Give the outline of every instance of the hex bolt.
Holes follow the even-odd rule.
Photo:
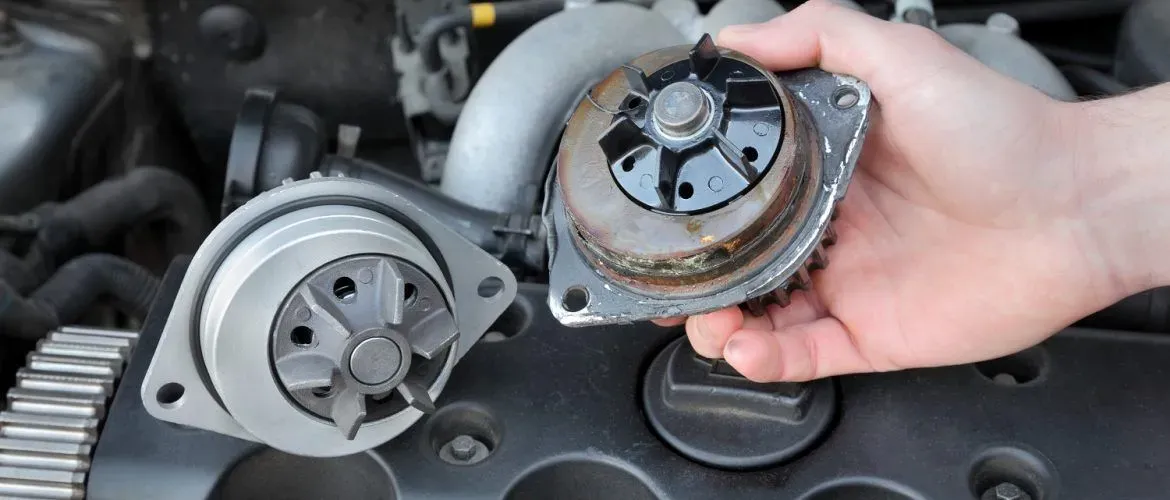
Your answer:
[[[1014,483],[1003,482],[988,490],[982,495],[981,500],[1033,500],[1030,495]]]
[[[663,132],[672,137],[683,137],[696,133],[705,123],[710,113],[710,107],[704,92],[697,86],[689,82],[677,82],[669,85],[663,89],[655,100],[653,108],[653,114],[655,121]]]
[[[475,439],[468,435],[459,435],[450,442],[450,446],[452,457],[461,461],[469,461],[474,457],[477,443]]]

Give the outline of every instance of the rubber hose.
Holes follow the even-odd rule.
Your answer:
[[[1085,66],[1072,65],[1061,68],[1062,72],[1079,94],[1084,95],[1109,96],[1121,94],[1129,91],[1130,87],[1109,74]]]
[[[29,298],[24,298],[8,283],[0,282],[0,332],[6,336],[32,340],[38,339],[59,326],[76,323],[99,298],[106,296],[113,298],[118,309],[135,318],[145,318],[159,288],[159,280],[144,268],[123,258],[108,254],[88,254],[67,262]]]
[[[112,239],[143,223],[159,220],[168,222],[167,249],[173,253],[187,253],[195,251],[209,230],[210,222],[208,212],[198,191],[187,179],[172,171],[155,167],[141,167],[133,170],[121,177],[107,180],[95,185],[66,202],[57,206],[45,220],[25,258],[26,263],[37,279],[43,279],[52,273],[58,264],[87,251],[107,245]]]
[[[0,281],[7,283],[20,294],[25,294],[32,290],[37,283],[36,278],[23,261],[7,251],[0,250]]]
[[[1090,18],[1123,12],[1134,0],[1030,0],[1013,2],[1006,1],[992,5],[962,6],[948,6],[936,8],[936,14],[939,24],[946,24],[958,22],[984,23],[993,13],[1006,13],[1021,22],[1069,20]]]

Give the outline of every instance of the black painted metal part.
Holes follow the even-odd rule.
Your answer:
[[[394,499],[439,498],[527,499],[546,498],[700,499],[718,498],[827,500],[831,499],[968,500],[1006,481],[1019,486],[1034,499],[1161,499],[1168,489],[1170,405],[1170,338],[1074,328],[1025,353],[989,363],[837,378],[840,410],[821,439],[783,465],[746,472],[730,472],[689,460],[670,447],[643,417],[642,393],[646,368],[681,332],[645,324],[581,329],[564,328],[540,305],[547,289],[536,285],[524,286],[515,304],[492,329],[500,332],[474,348],[455,369],[434,413],[394,440],[368,453],[332,459],[296,457],[222,435],[174,426],[151,418],[140,405],[139,387],[182,274],[181,264],[169,274],[117,393],[96,450],[88,484],[88,498],[97,500],[137,498],[200,499],[270,498],[278,486],[281,499],[355,498]],[[474,465],[451,465],[438,457],[443,446],[459,435],[469,435],[489,448],[490,456]]]

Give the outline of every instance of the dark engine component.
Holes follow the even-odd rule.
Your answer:
[[[146,371],[183,272],[182,267],[163,283],[164,297],[146,323],[135,354],[108,414],[87,484],[89,499],[183,498],[318,500],[322,498],[398,499],[439,498],[534,500],[552,498],[658,500],[704,499],[899,500],[975,500],[1007,483],[1036,500],[1163,498],[1170,461],[1163,442],[1150,438],[1170,433],[1170,374],[1165,363],[1170,344],[1158,336],[1073,328],[1022,354],[974,365],[841,377],[831,382],[839,386],[840,413],[827,432],[793,463],[731,473],[686,459],[645,420],[640,394],[653,381],[647,371],[653,360],[677,346],[680,361],[694,355],[684,345],[672,344],[681,332],[647,324],[579,329],[564,328],[542,305],[548,289],[540,285],[521,285],[516,301],[493,327],[502,340],[480,342],[455,368],[436,411],[392,441],[367,453],[326,459],[292,456],[254,443],[156,420],[148,414],[137,394]],[[706,431],[729,434],[736,428],[713,418]],[[464,445],[470,437],[472,454],[453,456],[444,451]],[[475,454],[480,445],[487,449],[486,459]],[[1086,411],[1086,398],[1094,402],[1093,411]]]
[[[742,54],[719,49],[706,36],[692,48],[680,46],[650,53],[617,70],[589,92],[566,127],[547,204],[546,221],[552,225],[549,306],[566,325],[602,324],[699,313],[759,298],[786,302],[788,289],[809,286],[808,272],[826,264],[823,247],[834,239],[828,225],[836,202],[843,197],[855,165],[868,121],[869,87],[854,78],[812,70],[773,75]]]
[[[1170,32],[1167,28],[1170,24],[1170,3],[1163,0],[1136,0],[1125,15],[1118,41],[1115,68],[1115,73],[1118,78],[1129,85],[1138,86],[1151,85],[1170,81]]]
[[[121,88],[115,85],[115,64],[112,46],[117,43],[85,21],[28,8],[0,5],[0,151],[0,213],[11,213],[26,210],[46,199],[53,199],[61,194],[75,150],[87,133],[102,132],[86,125],[96,123],[110,100]]]
[[[195,254],[140,394],[150,413],[159,419],[260,442],[288,452],[313,456],[345,456],[380,445],[409,428],[426,411],[431,411],[453,367],[512,301],[517,283],[508,268],[393,191],[363,180],[312,176],[262,194],[223,220]]]
[[[156,223],[163,229],[164,243],[169,255],[193,252],[208,233],[210,226],[207,210],[199,193],[189,181],[177,173],[158,167],[135,168],[123,176],[109,179],[89,188],[66,202],[44,206],[19,218],[31,220],[37,229],[35,238],[29,246],[24,261],[30,272],[39,279],[44,279],[63,262],[83,252],[101,248],[135,227],[147,223]]]
[[[325,4],[315,1],[241,1],[226,3],[209,0],[167,0],[146,2],[154,48],[154,69],[165,91],[178,108],[205,163],[222,168],[226,160],[232,124],[246,90],[259,85],[272,85],[302,103],[322,112],[329,130],[342,123],[360,126],[371,141],[400,140],[406,137],[401,105],[393,98],[398,80],[390,55],[389,37],[395,32],[398,21],[393,2],[346,2]],[[429,8],[439,8],[441,2],[409,2]]]
[[[837,408],[836,383],[827,379],[806,383],[783,383],[759,384],[746,379],[723,361],[699,357],[681,337],[665,348],[650,364],[643,383],[642,400],[648,422],[663,440],[681,454],[697,462],[723,469],[759,469],[778,465],[808,450],[829,428]]]
[[[21,297],[21,293],[4,281],[0,281],[0,317],[0,330],[7,336],[32,340],[40,339],[49,331],[60,326],[74,324],[102,295],[114,298],[122,311],[135,318],[145,318],[158,288],[158,281],[148,270],[121,257],[107,254],[88,254],[69,261],[63,266],[28,298]]]

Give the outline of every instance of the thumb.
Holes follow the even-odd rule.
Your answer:
[[[870,372],[875,370],[861,352],[850,333],[840,321],[831,316],[811,322],[793,326],[776,331],[740,330],[732,334],[724,349],[723,358],[742,375],[755,382],[804,381],[844,374]]]

